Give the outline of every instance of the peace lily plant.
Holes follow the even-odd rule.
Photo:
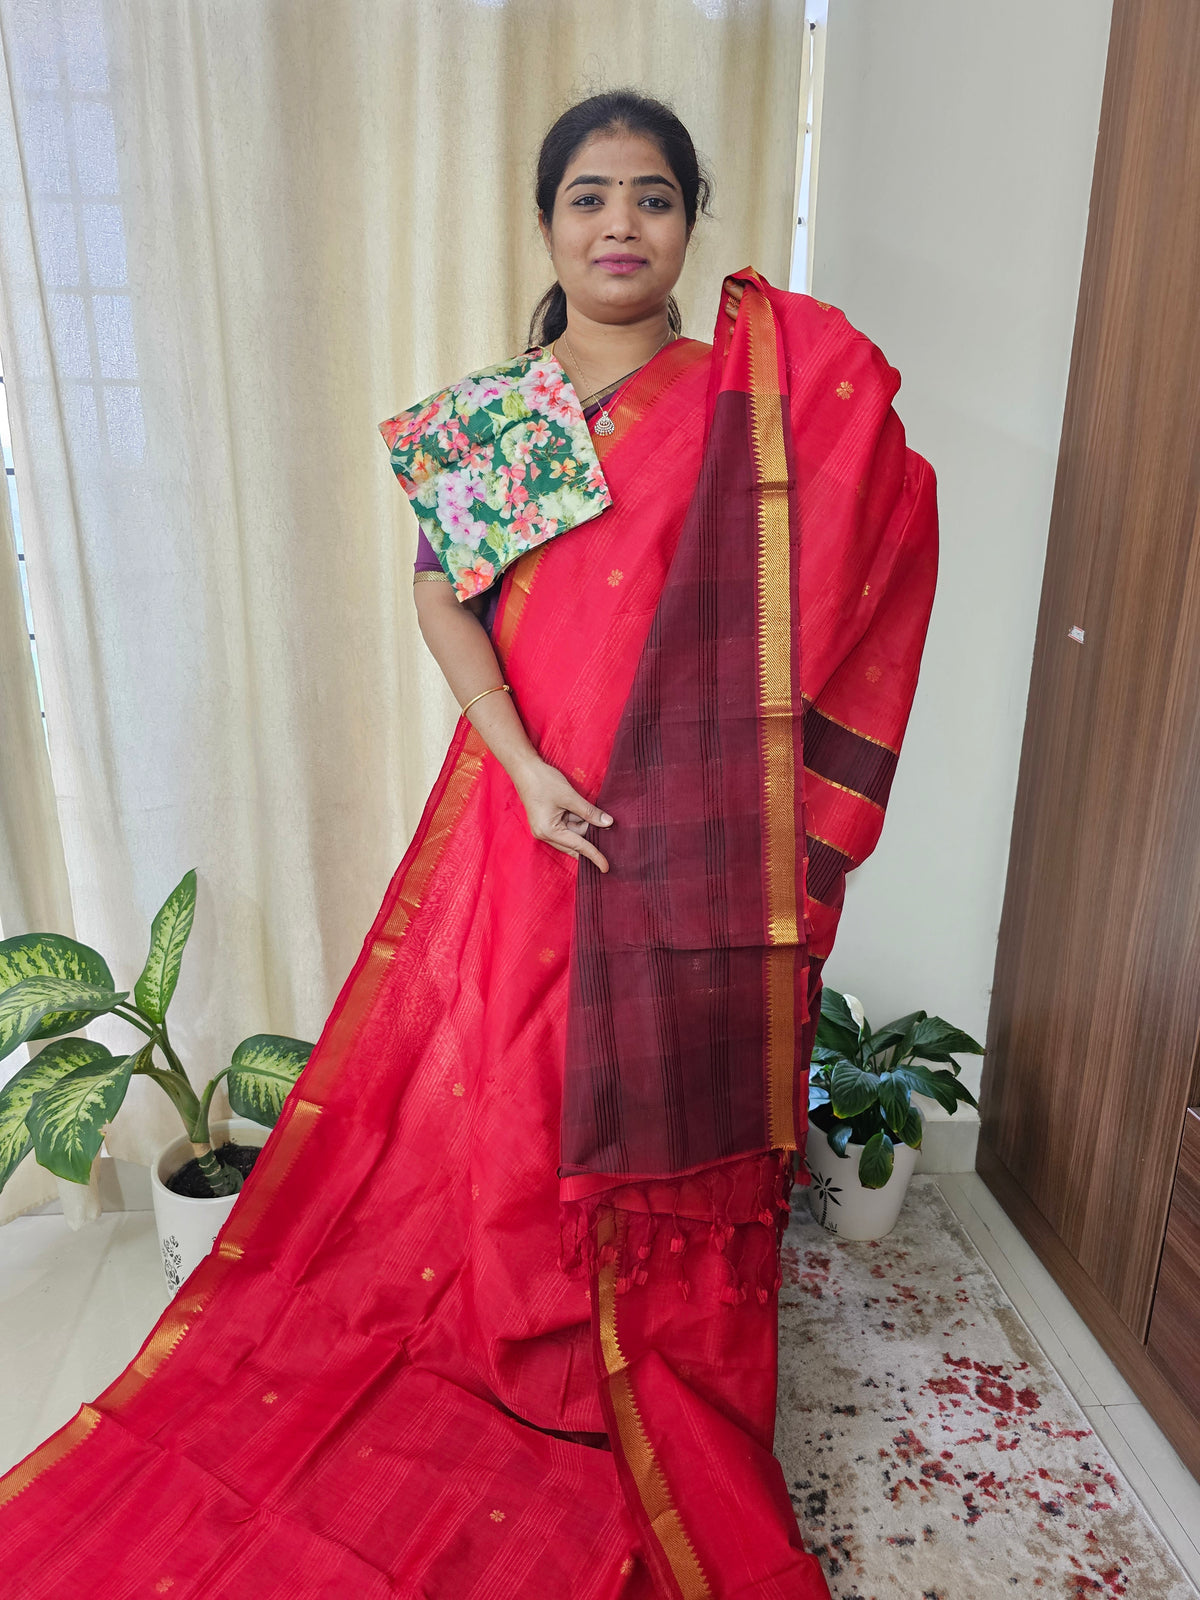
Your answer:
[[[972,1094],[958,1080],[960,1067],[951,1052],[983,1054],[985,1049],[966,1033],[921,1009],[872,1031],[858,998],[824,987],[812,1059],[809,1095],[810,1122],[825,1133],[830,1147],[838,1156],[846,1156],[848,1144],[862,1145],[858,1166],[858,1177],[864,1188],[881,1189],[892,1177],[895,1147],[900,1143],[919,1150],[922,1139],[922,1118],[910,1099],[914,1093],[931,1098],[952,1114],[960,1103],[978,1105]]]
[[[133,1075],[159,1083],[179,1112],[196,1157],[214,1196],[235,1195],[244,1180],[236,1169],[220,1161],[209,1140],[209,1107],[218,1084],[225,1078],[233,1113],[272,1128],[313,1046],[285,1036],[257,1034],[239,1043],[228,1066],[214,1076],[197,1096],[170,1041],[166,1018],[195,914],[197,874],[189,870],[153,919],[148,958],[132,992],[116,990],[108,964],[97,951],[72,939],[50,933],[32,933],[0,942],[0,1019],[0,1060],[22,1044],[74,1033],[104,1014],[120,1017],[145,1037],[134,1053],[116,1057],[105,1045],[75,1036],[47,1045],[0,1090],[0,1189],[31,1148],[38,1163],[60,1177],[86,1185],[107,1125],[119,1110]]]

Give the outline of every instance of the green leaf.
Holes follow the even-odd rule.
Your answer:
[[[127,997],[126,993],[65,977],[39,975],[23,979],[0,994],[0,1058],[7,1056],[24,1041],[47,1036],[51,1018],[55,1023],[54,1032],[74,1030],[93,1018],[110,1011]]]
[[[530,408],[521,395],[516,389],[511,389],[505,394],[501,404],[501,410],[504,416],[511,420],[517,420],[531,416]]]
[[[918,1062],[912,1062],[892,1069],[892,1076],[905,1082],[911,1091],[936,1100],[948,1113],[953,1113],[958,1105],[957,1080],[950,1073],[934,1071]]]
[[[860,1037],[858,1026],[842,994],[828,987],[824,987],[821,994],[820,1015],[815,1037],[816,1046],[824,1048],[852,1061],[858,1060]]]
[[[827,984],[822,987],[820,1009],[822,1018],[857,1035],[858,1027],[844,994]]]
[[[130,1078],[134,1057],[113,1058],[107,1051],[70,1071],[55,1084],[34,1094],[27,1117],[38,1163],[63,1178],[84,1184],[89,1180],[91,1164],[103,1141],[103,1130],[122,1104]],[[92,1051],[104,1048],[91,1045]]]
[[[922,1147],[924,1122],[919,1112],[915,1107],[911,1107],[903,1128],[900,1132],[901,1141],[915,1150]]]
[[[849,1062],[841,1062],[833,1067],[830,1077],[831,1102],[835,1115],[844,1119],[851,1119],[878,1103],[880,1080],[874,1073],[866,1072]]]
[[[898,1066],[906,1063],[913,1051],[913,1042],[922,1024],[913,1020],[894,1049],[891,1056],[891,1066]]]
[[[244,1040],[234,1051],[228,1077],[228,1092],[230,1105],[235,1114],[246,1117],[268,1127],[274,1127],[288,1093],[296,1081],[314,1048],[312,1044],[283,1036],[260,1034]]]
[[[971,1092],[964,1087],[952,1073],[944,1070],[928,1071],[925,1080],[929,1087],[921,1089],[919,1092],[932,1095],[950,1114],[955,1111],[959,1102],[965,1102],[973,1106],[977,1104]]]
[[[887,1133],[877,1132],[867,1143],[860,1158],[858,1173],[864,1188],[881,1189],[891,1177],[894,1165],[893,1142]]]
[[[950,1053],[955,1051],[981,1055],[986,1053],[984,1047],[963,1031],[956,1029],[939,1017],[928,1017],[918,1029],[912,1045],[914,1054],[928,1060],[942,1061],[950,1059]]]
[[[64,936],[47,933],[29,933],[0,942],[0,992],[27,978],[46,975],[79,981],[103,989],[112,990],[114,986],[111,973],[103,957],[92,948]],[[52,1014],[45,1016],[30,1038],[39,1039],[75,1031],[86,1024],[93,1012]]]
[[[879,1101],[888,1126],[898,1136],[904,1127],[911,1109],[910,1088],[903,1078],[896,1076],[888,1071],[879,1076]]]
[[[927,1014],[923,1011],[916,1011],[908,1015],[883,1026],[870,1035],[869,1046],[872,1053],[876,1054],[897,1044],[914,1024],[924,1020]]]
[[[960,1082],[956,1078],[953,1082],[953,1087],[957,1097],[960,1102],[964,1102],[973,1107],[978,1108],[978,1102],[972,1093]]]
[[[846,1153],[846,1148],[851,1139],[853,1131],[853,1124],[849,1122],[843,1122],[837,1124],[827,1135],[828,1143],[838,1156],[844,1157]]]
[[[137,1007],[148,1019],[156,1023],[162,1022],[177,983],[183,954],[193,924],[197,892],[196,870],[188,870],[153,919],[148,956],[143,970],[136,982],[134,993]]]
[[[81,1039],[72,1039],[49,1045],[13,1076],[0,1091],[0,1189],[6,1183],[16,1167],[34,1145],[26,1119],[34,1095],[56,1083],[82,1063],[111,1058],[111,1054],[104,1045]]]
[[[822,1082],[810,1082],[808,1088],[808,1101],[810,1113],[819,1106],[828,1104],[830,1099],[830,1092],[827,1086]]]

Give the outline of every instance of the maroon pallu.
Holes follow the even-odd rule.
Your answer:
[[[126,1372],[0,1482],[0,1537],[12,1596],[336,1597],[490,1600],[541,1592],[584,1600],[715,1597],[824,1600],[829,1591],[799,1534],[773,1444],[779,1239],[804,1119],[804,1074],[823,960],[836,927],[844,871],[873,847],[916,679],[937,562],[934,480],[890,409],[899,376],[838,311],[747,274],[736,327],[718,317],[716,349],[683,339],[661,351],[611,408],[617,432],[597,443],[615,503],[603,516],[526,556],[505,575],[495,639],[515,701],[539,753],[612,811],[609,879],[534,841],[510,781],[465,720],[350,978],[213,1252],[186,1281]]]

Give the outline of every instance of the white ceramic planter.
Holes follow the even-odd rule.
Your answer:
[[[824,1131],[810,1126],[806,1144],[806,1158],[811,1177],[809,1203],[814,1219],[830,1232],[842,1238],[862,1241],[882,1238],[895,1226],[916,1162],[918,1152],[903,1143],[895,1146],[893,1173],[887,1184],[879,1189],[864,1188],[858,1176],[858,1161],[864,1146],[853,1143],[847,1144],[847,1155],[841,1158],[831,1149]]]
[[[163,1265],[169,1291],[174,1294],[212,1247],[214,1240],[238,1199],[238,1195],[204,1199],[179,1195],[167,1188],[165,1180],[185,1164],[193,1155],[191,1143],[183,1134],[161,1149],[150,1167],[152,1198]],[[210,1136],[214,1149],[231,1138],[238,1144],[264,1146],[273,1130],[243,1118],[210,1122]]]

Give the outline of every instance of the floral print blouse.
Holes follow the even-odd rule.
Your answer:
[[[412,502],[421,530],[461,600],[488,589],[508,565],[530,549],[598,515],[612,503],[577,395],[557,358],[546,347],[471,374],[420,404],[379,424],[396,475]]]

